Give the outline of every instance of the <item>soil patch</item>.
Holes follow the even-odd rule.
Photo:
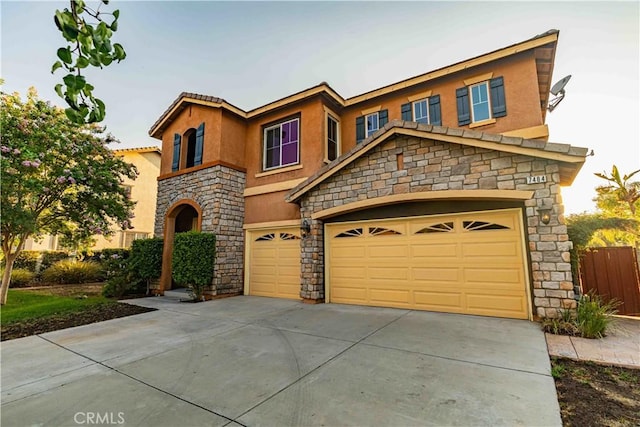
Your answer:
[[[34,335],[107,320],[153,311],[153,308],[142,307],[118,302],[114,300],[89,307],[85,310],[70,313],[58,314],[36,319],[2,325],[0,332],[0,340],[2,341]],[[100,296],[102,291],[103,283],[89,283],[82,284],[52,285],[28,288],[21,288],[20,291],[27,291],[47,295],[82,298]],[[132,298],[131,295],[124,298]]]
[[[151,311],[155,311],[155,309],[122,303],[112,302],[93,306],[87,310],[78,312],[55,315],[29,321],[12,323],[1,328],[1,339],[2,341],[44,333],[97,322],[143,313]]]
[[[552,373],[554,377],[560,405],[562,419],[564,427],[577,426],[583,427],[594,426],[628,427],[635,426],[640,426],[640,370],[609,366],[605,366],[586,362],[579,362],[567,359],[552,358]]]

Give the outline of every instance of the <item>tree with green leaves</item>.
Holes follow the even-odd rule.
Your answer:
[[[640,182],[629,182],[634,175],[640,173],[640,169],[621,176],[617,166],[613,165],[611,174],[601,173],[595,173],[596,176],[609,182],[607,186],[601,186],[595,189],[598,193],[598,198],[602,197],[603,207],[608,205],[611,208],[615,208],[614,203],[617,202],[625,204],[629,211],[631,217],[635,217],[640,199]],[[614,204],[611,203],[613,200]]]
[[[14,262],[24,246],[25,241],[30,237],[36,238],[43,234],[56,234],[84,238],[96,234],[112,234],[113,224],[117,224],[124,229],[131,228],[130,221],[134,204],[128,197],[127,190],[121,185],[125,177],[135,180],[137,173],[136,168],[117,157],[106,145],[114,141],[112,136],[103,134],[105,129],[95,124],[77,125],[69,121],[64,111],[38,98],[35,89],[30,89],[25,102],[17,93],[11,94],[1,93],[0,116],[0,128],[3,132],[0,147],[2,178],[0,182],[2,214],[0,218],[1,245],[5,263],[0,292],[0,304],[5,303]]]
[[[93,123],[103,121],[106,111],[104,102],[93,95],[94,86],[87,82],[82,70],[90,66],[102,68],[109,65],[114,61],[120,62],[127,56],[123,47],[118,43],[112,43],[111,38],[118,27],[119,9],[109,13],[100,10],[102,5],[108,5],[109,0],[100,0],[99,5],[96,9],[89,8],[84,0],[70,0],[70,7],[63,10],[56,10],[54,20],[57,27],[68,44],[58,49],[57,54],[58,59],[52,66],[52,73],[59,69],[63,69],[68,72],[63,78],[63,82],[54,86],[57,93],[70,106],[64,112],[70,120],[77,124]]]

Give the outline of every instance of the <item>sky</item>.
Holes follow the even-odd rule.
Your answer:
[[[107,103],[107,115],[103,124],[121,143],[116,148],[159,146],[160,141],[147,136],[150,126],[183,91],[220,97],[247,111],[325,81],[346,98],[525,40],[551,29],[560,29],[553,81],[572,74],[563,102],[546,118],[551,132],[548,140],[594,150],[572,185],[562,190],[567,214],[594,210],[595,187],[604,183],[593,173],[609,171],[614,164],[627,173],[640,168],[640,2],[443,2],[427,1],[405,2],[290,2],[142,1],[112,0],[104,11],[120,10],[119,27],[112,40],[123,44],[128,58],[101,70],[88,70],[86,79],[96,87],[93,94]],[[65,107],[53,89],[65,73],[49,73],[63,39],[53,23],[54,10],[68,7],[68,1],[0,1],[1,76],[5,81],[2,91],[25,93],[30,86],[36,87],[41,98]]]

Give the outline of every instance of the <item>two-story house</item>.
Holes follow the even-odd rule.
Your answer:
[[[537,37],[347,99],[323,83],[247,112],[219,98],[183,92],[149,130],[152,137],[162,140],[162,161],[158,185],[155,234],[165,238],[163,273],[157,293],[171,288],[171,256],[174,233],[195,229],[217,234],[217,255],[210,295],[240,294],[298,299],[307,302],[324,302],[407,308],[517,318],[554,317],[560,308],[575,308],[569,253],[571,246],[564,223],[560,187],[571,184],[585,160],[586,149],[549,142],[546,116],[558,34],[554,29]]]

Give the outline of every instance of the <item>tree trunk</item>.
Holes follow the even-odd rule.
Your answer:
[[[5,268],[3,273],[1,286],[0,289],[0,305],[5,305],[7,300],[7,296],[10,283],[11,275],[15,259],[17,258],[17,253],[12,254],[5,254]]]

